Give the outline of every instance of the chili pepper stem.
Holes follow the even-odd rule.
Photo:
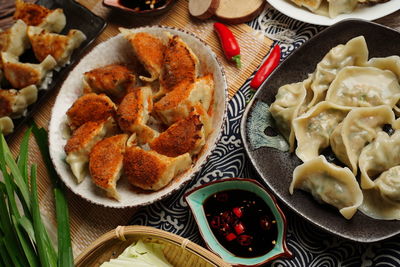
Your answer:
[[[232,57],[232,61],[236,63],[236,67],[239,68],[241,68],[241,55],[237,55]]]

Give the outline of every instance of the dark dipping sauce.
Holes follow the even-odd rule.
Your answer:
[[[136,11],[152,10],[155,9],[159,8],[165,5],[166,4],[166,0],[119,0],[119,4],[126,7],[133,9]]]
[[[272,250],[276,243],[278,232],[275,218],[267,204],[258,196],[251,192],[243,190],[226,190],[214,194],[206,199],[203,205],[207,220],[214,235],[223,247],[238,257],[251,258],[261,256]]]

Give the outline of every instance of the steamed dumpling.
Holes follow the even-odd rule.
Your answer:
[[[359,208],[364,214],[368,216],[376,219],[387,220],[400,220],[400,166],[395,166],[380,175],[378,179],[375,180],[375,186],[372,188],[367,190],[363,190],[364,196],[364,200],[363,204]]]
[[[313,92],[313,97],[311,101],[308,105],[308,108],[316,104],[324,99],[327,91],[331,83],[335,78],[338,72],[346,66],[360,66],[366,63],[368,58],[368,49],[364,36],[359,36],[349,40],[345,45],[341,44],[331,49],[317,65],[317,68],[311,76],[312,80],[310,87]]]
[[[298,166],[294,171],[292,181],[289,190],[292,195],[295,188],[297,188],[311,193],[317,201],[329,204],[338,208],[340,212],[346,219],[350,219],[356,212],[358,207],[362,204],[363,198],[362,192],[353,173],[347,168],[342,168],[330,163],[328,163],[324,156],[320,156]]]
[[[349,66],[351,67],[346,67],[339,71],[335,79],[331,84],[327,93],[326,100],[333,102],[339,105],[356,107],[360,107],[384,105],[388,105],[393,108],[400,99],[400,85],[395,74],[388,70],[383,70],[372,67],[361,67]]]
[[[17,118],[24,114],[27,107],[37,101],[38,92],[37,88],[34,84],[24,88],[20,90],[8,89],[10,90],[0,90],[0,101],[1,105],[0,112],[0,117],[9,116],[13,118]]]
[[[57,62],[58,66],[64,66],[68,62],[73,51],[80,46],[83,41],[87,39],[84,33],[78,30],[70,30],[67,35],[62,35],[48,32],[44,29],[38,27],[30,26],[29,25],[27,33],[34,53],[36,58],[39,62],[43,61],[50,54]]]
[[[361,188],[366,189],[374,187],[375,185],[373,178],[379,175],[390,168],[400,164],[400,131],[397,130],[391,137],[385,132],[379,132],[375,140],[366,146],[361,152],[359,159],[359,165],[361,173]]]
[[[276,125],[281,134],[288,140],[290,147],[290,151],[294,150],[295,137],[292,125],[292,121],[300,115],[305,111],[305,107],[303,105],[306,99],[307,92],[305,87],[312,81],[308,79],[303,82],[294,83],[285,85],[279,88],[276,96],[276,100],[272,103],[270,107],[270,111],[276,123]]]
[[[388,70],[394,73],[400,81],[400,56],[393,55],[395,56],[383,57],[372,58],[363,66],[369,67],[373,67],[378,68],[382,70]]]
[[[32,85],[40,86],[46,76],[57,64],[54,58],[49,54],[40,64],[24,63],[19,62],[18,58],[8,53],[2,52],[1,55],[2,57],[4,74],[7,80],[9,81],[13,88],[20,89]]]
[[[363,108],[358,108],[350,111],[342,123],[339,124],[333,132],[330,139],[331,146],[333,151],[339,160],[346,164],[356,175],[357,171],[357,164],[361,151],[367,144],[375,139],[378,132],[382,130],[382,127],[386,124],[392,124],[394,121],[394,114],[390,107],[385,105],[386,106],[382,106]]]
[[[318,104],[301,116],[293,120],[293,127],[297,142],[296,155],[303,161],[307,161],[312,159],[318,157],[320,152],[325,148],[329,146],[329,141],[331,134],[338,124],[344,119],[351,108],[341,106],[325,101]]]
[[[20,56],[30,46],[26,31],[27,31],[27,25],[21,20],[17,20],[12,27],[4,31],[0,31],[0,51],[8,53],[16,57]],[[1,58],[0,61],[1,63]]]
[[[16,9],[13,18],[16,20],[20,19],[24,21],[27,25],[32,26],[36,26],[45,29],[49,31],[58,33],[62,31],[66,24],[66,18],[61,8],[59,8],[52,10],[45,8],[47,7],[42,6],[32,3],[26,3],[22,0],[16,0]]]

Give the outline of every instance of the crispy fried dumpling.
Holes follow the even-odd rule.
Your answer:
[[[102,121],[114,116],[116,108],[114,103],[112,102],[110,98],[103,94],[98,95],[94,93],[89,93],[91,94],[86,94],[78,98],[67,112],[68,124],[73,131],[85,123],[91,121]]]
[[[366,146],[361,152],[359,159],[359,165],[361,173],[361,188],[366,189],[371,188],[375,186],[373,179],[379,175],[383,172],[397,165],[400,165],[400,132],[398,129],[394,134],[390,136],[385,132],[378,132],[376,139]]]
[[[123,99],[117,110],[117,120],[118,124],[123,131],[132,133],[136,133],[139,143],[144,144],[149,142],[158,135],[158,132],[146,125],[149,119],[149,114],[152,110],[153,106],[152,97],[152,92],[150,87],[140,87],[132,92],[128,93]]]
[[[151,34],[143,32],[133,33],[126,29],[120,28],[121,33],[123,33],[124,37],[129,41],[132,47],[134,52],[138,59],[149,73],[150,77],[139,76],[140,79],[147,82],[151,82],[157,80],[160,75],[164,56],[165,46],[161,40]]]
[[[189,153],[186,153],[177,157],[170,157],[162,155],[152,150],[148,151],[141,149],[142,148],[132,146],[127,148],[124,157],[124,175],[132,185],[147,190],[158,190],[164,187],[171,182],[172,179],[178,174],[183,172],[189,168],[192,162]]]
[[[400,99],[400,85],[396,76],[394,73],[388,70],[383,70],[373,67],[364,67],[350,66],[344,68],[338,72],[336,77],[331,84],[327,92],[326,100],[343,106],[362,107],[384,105],[388,105],[393,108]]]
[[[363,199],[363,195],[361,190],[353,173],[347,168],[342,168],[328,162],[322,155],[304,163],[295,168],[293,175],[293,179],[289,188],[290,194],[293,194],[294,189],[298,188],[311,193],[318,202],[326,203],[336,207],[346,219],[351,219],[356,212],[358,207],[362,204]]]
[[[171,35],[165,51],[161,74],[160,79],[160,90],[157,94],[156,98],[160,97],[166,93],[171,91],[182,83],[193,83],[197,77],[198,73],[198,69],[199,61],[197,57],[182,39],[178,36],[173,36]]]
[[[120,199],[119,195],[116,189],[116,184],[120,177],[122,172],[123,162],[123,156],[128,136],[126,133],[106,138],[96,143],[92,149],[89,156],[89,168],[92,181],[99,187],[105,190],[108,196],[118,200]]]
[[[364,36],[359,36],[349,40],[345,45],[341,44],[331,49],[317,65],[317,68],[311,76],[312,80],[310,88],[313,92],[313,97],[308,106],[309,107],[313,106],[324,99],[327,91],[331,83],[335,78],[338,72],[346,66],[362,66],[367,62],[368,56],[368,49]]]
[[[38,92],[36,85],[32,85],[19,90],[12,89],[6,90],[0,90],[0,117],[9,116],[12,118],[17,118],[21,116],[25,112],[26,108],[37,100]]]
[[[331,135],[330,140],[331,148],[339,160],[351,168],[354,174],[357,174],[357,165],[360,154],[362,150],[367,144],[375,139],[378,132],[382,130],[382,127],[386,124],[393,124],[394,120],[394,114],[389,106],[382,106],[357,108],[350,111],[346,117],[336,128]]]
[[[167,130],[163,132],[149,144],[150,148],[161,154],[171,157],[175,157],[183,154],[188,153],[192,155],[198,154],[205,143],[206,138],[204,128],[200,118],[200,115],[193,112],[188,117],[177,122],[171,125]]]
[[[400,166],[394,166],[380,175],[375,181],[375,186],[372,188],[367,190],[363,190],[364,198],[363,204],[359,208],[364,214],[368,216],[376,219],[387,220],[400,220]]]
[[[118,102],[124,97],[127,92],[129,88],[134,87],[136,83],[136,76],[130,69],[123,65],[119,64],[113,64],[94,69],[88,72],[84,72],[84,92],[87,93],[92,92],[99,93],[103,93],[114,99]]]
[[[84,33],[78,30],[70,30],[67,35],[62,35],[54,33],[51,33],[41,28],[33,26],[29,26],[27,33],[34,53],[36,58],[39,62],[43,61],[50,54],[57,62],[58,66],[64,66],[68,62],[73,51],[80,46],[83,41],[87,39]]]
[[[304,162],[312,159],[318,157],[321,151],[325,148],[329,146],[330,135],[339,123],[344,119],[351,108],[341,106],[325,101],[319,103],[308,111],[308,112],[293,120],[293,127],[297,142],[296,155]]]
[[[2,57],[4,74],[7,80],[9,81],[13,88],[20,89],[32,85],[40,86],[44,80],[46,76],[57,64],[57,63],[53,57],[49,55],[39,64],[23,63],[19,62],[17,57],[12,56],[11,54],[2,52]]]
[[[306,102],[307,91],[305,87],[308,87],[312,79],[306,79],[304,82],[293,83],[281,86],[278,90],[275,101],[271,104],[270,109],[271,114],[275,121],[278,129],[285,139],[288,140],[290,147],[290,151],[294,151],[295,136],[294,131],[292,125],[293,120],[303,113],[307,109],[303,106]]]
[[[4,117],[0,117],[0,132],[4,134],[2,135],[6,135],[12,133],[14,129],[14,125],[12,119],[10,117],[6,116]]]
[[[116,126],[114,119],[110,119],[105,121],[91,121],[87,122],[78,128],[68,140],[64,148],[67,155],[66,162],[70,165],[72,172],[76,178],[78,183],[82,182],[88,173],[87,172],[87,164],[89,161],[89,154],[91,150],[96,143],[104,138],[105,136],[110,135],[115,132]]]
[[[27,36],[27,27],[25,23],[21,20],[17,20],[12,27],[4,31],[0,32],[0,51],[3,52],[9,53],[14,56],[18,57],[30,46],[28,37]]]
[[[157,102],[154,104],[154,109],[158,116],[167,126],[177,121],[187,117],[195,105],[199,103],[203,106],[204,110],[208,110],[210,106],[214,90],[214,83],[212,75],[207,75],[197,79],[195,83],[190,83],[182,82],[170,92]]]
[[[56,32],[58,33],[62,31],[66,24],[66,18],[61,8],[53,10],[48,9],[42,6],[32,3],[26,3],[22,0],[16,0],[16,9],[13,18],[16,20],[20,19],[24,21],[27,25],[32,26],[37,26],[41,28],[45,29],[51,32]]]

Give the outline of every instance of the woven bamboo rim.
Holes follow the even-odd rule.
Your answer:
[[[164,254],[171,264],[177,267],[189,266],[194,267],[199,266],[210,266],[227,267],[232,266],[225,262],[215,254],[183,237],[155,228],[146,226],[118,226],[117,228],[103,235],[96,240],[75,259],[75,266],[80,267],[97,267],[102,263],[116,257],[128,246],[135,240],[142,239],[165,244]]]

